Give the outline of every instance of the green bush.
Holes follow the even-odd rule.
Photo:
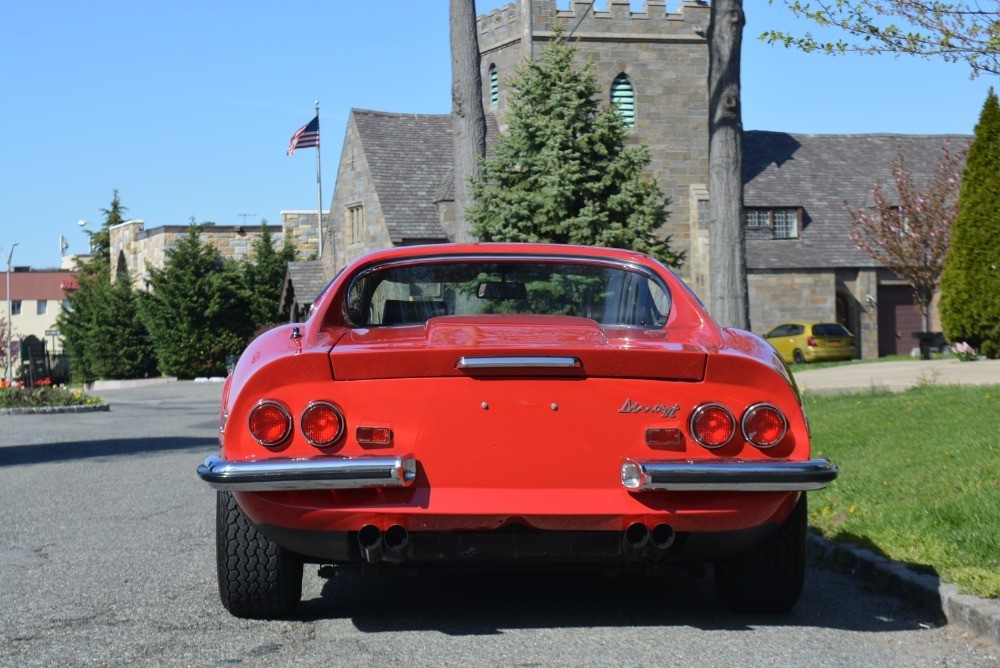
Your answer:
[[[226,355],[234,355],[240,352],[254,329],[247,295],[242,287],[243,271],[237,263],[222,261],[217,251],[200,238],[201,226],[191,223],[187,234],[174,249],[167,251],[167,261],[162,269],[152,268],[149,273],[150,293],[141,300],[143,319],[148,329],[160,370],[163,374],[186,378],[226,374]]]
[[[951,342],[967,342],[986,356],[992,358],[1000,357],[1000,106],[995,92],[991,89],[983,108],[969,152],[961,186],[958,217],[952,230],[951,243],[942,278],[940,310],[944,332]]]

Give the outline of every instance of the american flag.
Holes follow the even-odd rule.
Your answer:
[[[319,120],[318,115],[304,126],[297,130],[292,137],[288,148],[287,155],[291,156],[296,149],[314,147],[318,148],[320,144],[319,127]]]

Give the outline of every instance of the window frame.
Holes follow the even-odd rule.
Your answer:
[[[628,130],[635,130],[638,117],[635,87],[631,79],[628,74],[624,72],[620,72],[613,80],[610,89],[610,102],[617,110],[623,122]],[[627,112],[624,105],[619,102],[623,97],[627,97],[631,104],[631,109]],[[621,91],[626,91],[627,95],[623,96]]]
[[[364,201],[345,206],[345,223],[346,229],[347,245],[363,244],[365,235],[365,222]]]
[[[764,207],[750,206],[744,208],[744,230],[770,230],[770,239],[775,240],[795,240],[800,238],[803,218],[803,208],[798,206]],[[779,212],[794,212],[790,234],[778,235],[779,225],[777,220]],[[750,224],[750,212],[756,214],[754,224]],[[758,218],[763,213],[763,222]],[[788,229],[782,224],[781,230]]]

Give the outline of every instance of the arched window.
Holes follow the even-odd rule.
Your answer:
[[[625,73],[621,73],[614,80],[611,87],[611,103],[617,107],[627,128],[631,129],[635,129],[635,95],[633,86],[629,78]]]
[[[498,104],[499,95],[498,78],[498,72],[495,64],[491,64],[489,68],[489,74],[490,108],[495,108]]]

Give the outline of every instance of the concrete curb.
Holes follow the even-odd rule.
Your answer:
[[[4,408],[0,409],[0,415],[41,414],[76,413],[99,412],[108,412],[111,406],[107,404],[101,404],[99,405],[54,406],[15,408]]]
[[[950,624],[962,627],[1000,646],[1000,600],[983,598],[959,593],[957,586],[941,582],[937,576],[915,572],[902,563],[889,560],[869,550],[851,545],[834,543],[810,530],[809,539],[809,549],[823,560],[830,560],[848,567],[852,574],[886,587],[892,593],[940,610]]]

